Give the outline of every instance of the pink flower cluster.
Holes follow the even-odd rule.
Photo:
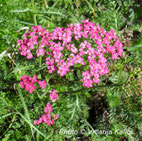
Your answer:
[[[58,92],[54,89],[53,91],[49,91],[50,95],[49,97],[51,97],[49,99],[53,102],[57,101],[58,99],[58,94],[55,92]]]
[[[47,85],[45,80],[41,81],[39,80],[38,82],[37,77],[35,74],[33,77],[25,76],[24,74],[21,78],[20,84],[22,89],[26,89],[24,90],[31,92],[29,93],[33,93],[33,89],[34,90],[36,89],[36,85],[35,87],[34,83],[38,83],[41,88],[45,88],[46,86]],[[41,122],[45,122],[48,126],[53,124],[56,119],[59,118],[59,115],[54,116],[54,119],[53,117],[51,121],[51,119],[52,115],[51,117],[51,113],[53,109],[51,105],[49,104],[51,103],[47,103],[46,107],[44,109],[45,114],[43,114],[39,120],[35,120],[34,123],[35,124],[39,125]],[[57,101],[58,99],[58,94],[55,92],[58,92],[54,89],[53,91],[49,91],[50,95],[49,97],[50,97],[49,99],[53,102]]]
[[[43,28],[39,25],[35,27],[32,27],[32,31],[29,30],[29,31],[24,34],[24,39],[22,40],[17,40],[18,45],[19,47],[20,45],[19,50],[22,56],[27,56],[27,59],[31,59],[33,58],[33,54],[30,52],[35,49],[36,49],[36,53],[38,58],[40,55],[43,56],[45,55],[44,47],[48,45],[49,45],[48,39],[49,41],[50,37],[50,36],[48,38],[48,34],[49,36],[50,34],[50,32],[49,32]],[[39,46],[39,42],[40,40],[40,44]]]
[[[83,82],[83,86],[89,88],[95,83],[99,83],[100,77],[108,73],[109,73],[108,65],[108,61],[107,59],[111,57],[112,60],[117,59],[122,55],[123,51],[122,47],[122,43],[118,40],[116,34],[114,30],[106,31],[98,25],[97,26],[93,23],[83,19],[82,23],[72,24],[65,28],[56,27],[54,31],[51,33],[40,26],[32,27],[32,30],[25,33],[23,40],[18,40],[19,50],[23,56],[27,56],[28,59],[30,59],[34,56],[31,52],[35,47],[37,56],[37,57],[42,56],[46,56],[46,64],[50,74],[55,71],[62,76],[66,75],[70,71],[70,67],[72,67],[77,64],[82,64],[80,65],[86,66],[87,65],[89,69],[84,69],[84,72],[82,72],[82,77],[81,81]]]
[[[43,122],[47,124],[47,126],[49,126],[53,124],[55,120],[57,120],[59,117],[59,115],[53,116],[53,117],[51,120],[52,115],[55,115],[50,113],[52,112],[52,109],[53,111],[52,105],[49,104],[51,103],[47,103],[46,107],[44,109],[44,113],[39,120],[34,120],[34,124],[33,122],[34,125],[38,125]]]
[[[38,82],[37,77],[35,74],[33,77],[29,77],[27,74],[27,76],[23,75],[21,78],[20,84],[21,88],[27,90],[25,91],[29,91],[29,93],[33,93],[33,90],[37,89],[35,88],[37,87],[33,84],[37,82],[41,88],[45,88],[46,86],[47,85],[45,80],[41,81],[39,81]]]

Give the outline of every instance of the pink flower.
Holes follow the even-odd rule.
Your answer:
[[[32,59],[33,57],[33,55],[32,55],[30,50],[27,50],[27,59]]]
[[[20,81],[20,83],[19,83],[22,89],[24,89],[25,85],[24,86],[24,82]]]
[[[36,50],[37,57],[41,56],[39,55],[44,56],[45,53],[43,48],[40,48]]]
[[[69,70],[68,66],[67,68],[66,65],[61,65],[63,66],[60,66],[57,72],[58,73],[61,75],[59,76],[63,76],[67,74],[67,70],[68,72]]]
[[[34,125],[38,124],[38,120],[34,120],[34,124],[33,122]]]
[[[78,51],[78,49],[73,45],[75,44],[71,44],[71,50],[73,53],[77,53]]]
[[[34,86],[34,83],[37,82],[37,78],[36,80],[37,76],[35,74],[33,78],[32,78],[28,76],[23,75],[21,78],[20,84],[22,89],[26,88],[24,89],[27,91],[29,91],[29,93],[33,93],[33,90],[37,89],[36,88],[36,86]]]
[[[48,91],[50,92],[50,98],[49,99],[53,102],[57,101],[59,98],[58,97],[58,93],[57,95],[55,88],[52,93],[52,91]]]
[[[53,112],[51,111],[53,110],[51,105],[49,104],[51,103],[47,103],[46,107],[44,108],[44,112],[47,113]]]
[[[33,82],[31,83],[38,82],[37,77],[38,76],[34,75],[31,81]]]
[[[45,88],[46,86],[47,85],[45,80],[41,81],[38,81],[38,83],[41,88]]]
[[[54,118],[54,120],[58,119],[59,117],[59,115],[56,115]]]
[[[25,86],[25,90],[28,91],[30,92],[28,93],[33,93],[33,90],[36,89],[36,86],[33,85],[33,83],[27,83]]]

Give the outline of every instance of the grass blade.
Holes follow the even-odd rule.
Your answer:
[[[19,111],[18,113],[30,126],[34,129],[41,135],[46,138],[48,138],[40,131],[32,124],[30,123],[32,122],[28,122],[30,121],[23,116],[25,115],[22,115]]]
[[[17,89],[23,106],[25,111],[26,117],[27,117],[29,122],[31,122],[31,120],[30,120],[29,112],[28,112],[27,106],[26,106],[25,100],[24,100],[24,97],[23,97],[19,84],[17,84]],[[32,130],[32,126],[30,126],[31,127],[31,132],[32,132],[32,134],[34,136],[33,130]],[[31,124],[30,124],[31,125]]]
[[[95,18],[95,10],[94,9],[88,1],[89,0],[85,0],[87,4],[88,4],[92,11]]]
[[[5,118],[13,114],[14,113],[8,113],[8,114],[0,116],[0,119]]]
[[[43,14],[48,14],[59,15],[65,17],[66,17],[66,15],[58,11],[47,11],[43,12],[38,12],[36,13]]]
[[[36,25],[35,24],[27,22],[16,20],[16,22],[17,22],[28,25],[32,26]]]

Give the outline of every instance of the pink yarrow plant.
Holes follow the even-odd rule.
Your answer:
[[[33,26],[30,30],[25,33],[22,40],[17,41],[19,47],[19,51],[22,56],[26,56],[28,60],[29,59],[33,59],[36,57],[41,60],[42,56],[42,64],[45,60],[49,74],[55,72],[62,77],[66,75],[74,66],[79,68],[81,66],[83,67],[82,76],[82,80],[83,86],[89,88],[94,86],[92,85],[100,82],[100,77],[105,75],[109,73],[108,58],[112,60],[118,59],[123,53],[123,47],[122,43],[118,39],[114,30],[106,31],[98,25],[95,25],[94,23],[87,20],[82,20],[82,23],[71,24],[67,26],[67,28],[60,27],[56,27],[52,33],[47,30],[39,25],[37,26]],[[38,84],[40,88],[46,88],[46,80],[37,80],[36,74],[33,78],[23,75],[20,82],[21,88],[32,93],[37,87],[33,84]],[[33,124],[39,124],[43,122],[47,124],[48,126],[53,124],[56,119],[60,117],[58,116],[60,115],[52,116],[52,106],[48,102],[44,109],[44,113],[39,120],[35,120]],[[50,95],[49,96],[49,101],[55,102],[59,99],[57,92],[55,89],[53,91],[49,91]]]

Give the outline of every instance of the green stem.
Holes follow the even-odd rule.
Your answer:
[[[14,113],[8,113],[8,114],[0,116],[0,119],[2,119],[12,115]]]
[[[85,0],[89,6],[93,13],[94,17],[96,17],[95,14],[95,10],[94,9],[88,1],[89,0]]]
[[[83,88],[75,91],[61,92],[57,94],[63,94],[74,93],[80,92],[84,91],[82,92],[86,91],[97,88],[111,87],[119,87],[123,85],[124,84],[116,84],[114,85],[105,85],[95,86],[91,88]]]
[[[50,87],[49,80],[56,74],[55,73],[51,74],[51,75],[47,77],[47,76],[46,74],[45,78],[47,85],[46,91],[42,94],[44,95],[41,95],[41,99],[42,99],[46,96],[50,89]]]
[[[36,91],[36,92],[38,96],[38,97],[40,100],[41,102],[41,97],[37,90]]]
[[[50,85],[48,85],[46,89],[46,90],[41,97],[42,100],[45,96],[46,96],[50,89]]]
[[[33,12],[33,15],[35,26],[37,26],[36,13],[36,9],[35,5],[34,0],[31,0]]]
[[[40,54],[39,59],[39,69],[41,66],[42,60],[42,56]]]
[[[41,68],[42,60],[42,56],[40,54],[39,59],[39,68]],[[40,75],[39,73],[38,78],[41,79],[41,74]]]

